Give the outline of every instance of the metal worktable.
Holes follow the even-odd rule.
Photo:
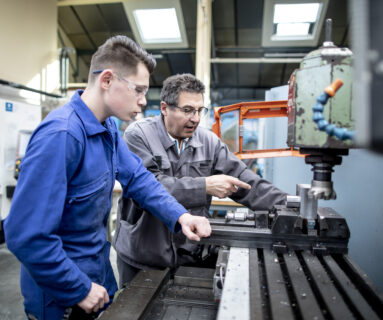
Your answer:
[[[347,255],[336,254],[315,256],[308,251],[295,251],[277,254],[268,249],[237,248],[231,247],[225,264],[220,265],[223,261],[217,261],[217,269],[203,269],[183,267],[178,268],[173,276],[168,269],[161,271],[141,271],[127,288],[123,290],[108,310],[101,315],[101,320],[144,319],[217,319],[221,320],[228,319],[352,319],[383,319],[383,308],[382,297],[374,288],[366,276],[352,262]],[[224,284],[220,303],[215,301],[213,290],[222,287],[221,280]],[[220,267],[226,268],[224,280],[219,273]]]

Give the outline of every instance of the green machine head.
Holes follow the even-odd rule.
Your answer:
[[[317,199],[336,199],[336,194],[332,187],[331,175],[333,166],[341,163],[341,155],[348,155],[348,149],[354,147],[353,138],[355,125],[352,104],[352,52],[347,48],[340,48],[334,45],[331,39],[331,19],[327,19],[326,24],[326,39],[322,47],[307,54],[301,62],[300,67],[291,75],[289,83],[288,106],[288,132],[287,145],[299,148],[301,153],[308,154],[305,161],[313,166],[314,176],[309,194]],[[343,84],[333,97],[327,93],[324,89],[334,82]]]
[[[324,118],[328,123],[340,128],[350,130],[354,130],[354,117],[352,107],[352,52],[347,48],[341,48],[337,47],[330,41],[325,41],[322,47],[316,50],[311,52],[304,57],[300,65],[300,69],[295,70],[290,78],[289,85],[288,114],[288,145],[296,147],[305,148],[348,149],[353,146],[353,141],[349,139],[345,140],[339,139],[335,134],[331,135],[325,130],[321,131],[318,127],[317,123],[313,120],[314,112],[313,108],[324,89],[337,79],[342,80],[343,84],[334,97],[328,100],[324,107],[323,114]],[[330,22],[327,20],[327,29],[329,29]]]

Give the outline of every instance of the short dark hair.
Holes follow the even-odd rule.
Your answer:
[[[182,92],[199,93],[204,94],[205,88],[204,84],[193,75],[188,73],[183,74],[179,74],[169,77],[164,81],[160,96],[161,101],[163,101],[172,106],[177,105],[178,103],[179,94]]]
[[[152,73],[156,65],[156,61],[152,55],[142,48],[131,39],[128,36],[118,35],[108,39],[104,44],[99,47],[92,57],[89,75],[89,81],[91,81],[95,78],[94,71],[109,68],[119,71],[124,74],[128,72],[136,75],[137,69],[137,65],[141,62],[145,65],[150,73]]]

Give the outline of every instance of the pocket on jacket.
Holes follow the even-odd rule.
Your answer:
[[[154,161],[158,166],[160,170],[168,170],[171,166],[171,165],[167,157],[160,155],[154,155],[153,157]]]
[[[135,225],[121,219],[118,233],[114,242],[115,246],[117,252],[136,262],[149,267],[168,267],[173,265],[174,261],[174,256],[172,246],[170,239],[170,232],[162,222],[147,212],[144,212]]]
[[[189,175],[192,177],[202,177],[209,176],[211,175],[212,167],[212,161],[210,160],[205,160],[201,161],[198,161],[190,163],[189,171]]]
[[[68,191],[67,197],[68,201],[68,203],[85,201],[94,196],[100,192],[104,189],[107,183],[108,176],[108,172],[105,173],[95,180],[86,184],[78,186],[71,186]]]
[[[108,183],[111,173],[107,172],[90,183],[79,186],[69,186],[64,209],[65,213],[62,219],[60,229],[68,231],[74,231],[97,230],[102,226],[110,209],[110,183]]]

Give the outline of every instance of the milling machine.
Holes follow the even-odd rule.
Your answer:
[[[245,103],[215,109],[216,124],[213,129],[220,136],[221,114],[238,110],[239,130],[239,147],[236,153],[241,159],[260,157],[295,155],[304,157],[306,163],[312,166],[313,178],[310,184],[297,184],[296,195],[287,196],[286,205],[278,205],[269,211],[253,211],[243,208],[227,213],[225,219],[211,219],[212,236],[201,241],[205,246],[200,260],[208,259],[213,250],[219,251],[215,269],[182,267],[174,271],[164,270],[141,271],[128,287],[124,289],[113,305],[102,315],[101,319],[329,319],[383,319],[383,299],[368,279],[347,256],[350,233],[346,220],[331,208],[318,207],[318,199],[335,199],[336,195],[331,177],[334,165],[340,165],[342,159],[354,145],[354,117],[352,108],[351,51],[346,48],[338,48],[330,41],[328,32],[323,47],[308,54],[290,78],[288,101]],[[260,151],[242,150],[243,120],[260,116],[270,117],[283,115],[288,117],[287,149]]]

